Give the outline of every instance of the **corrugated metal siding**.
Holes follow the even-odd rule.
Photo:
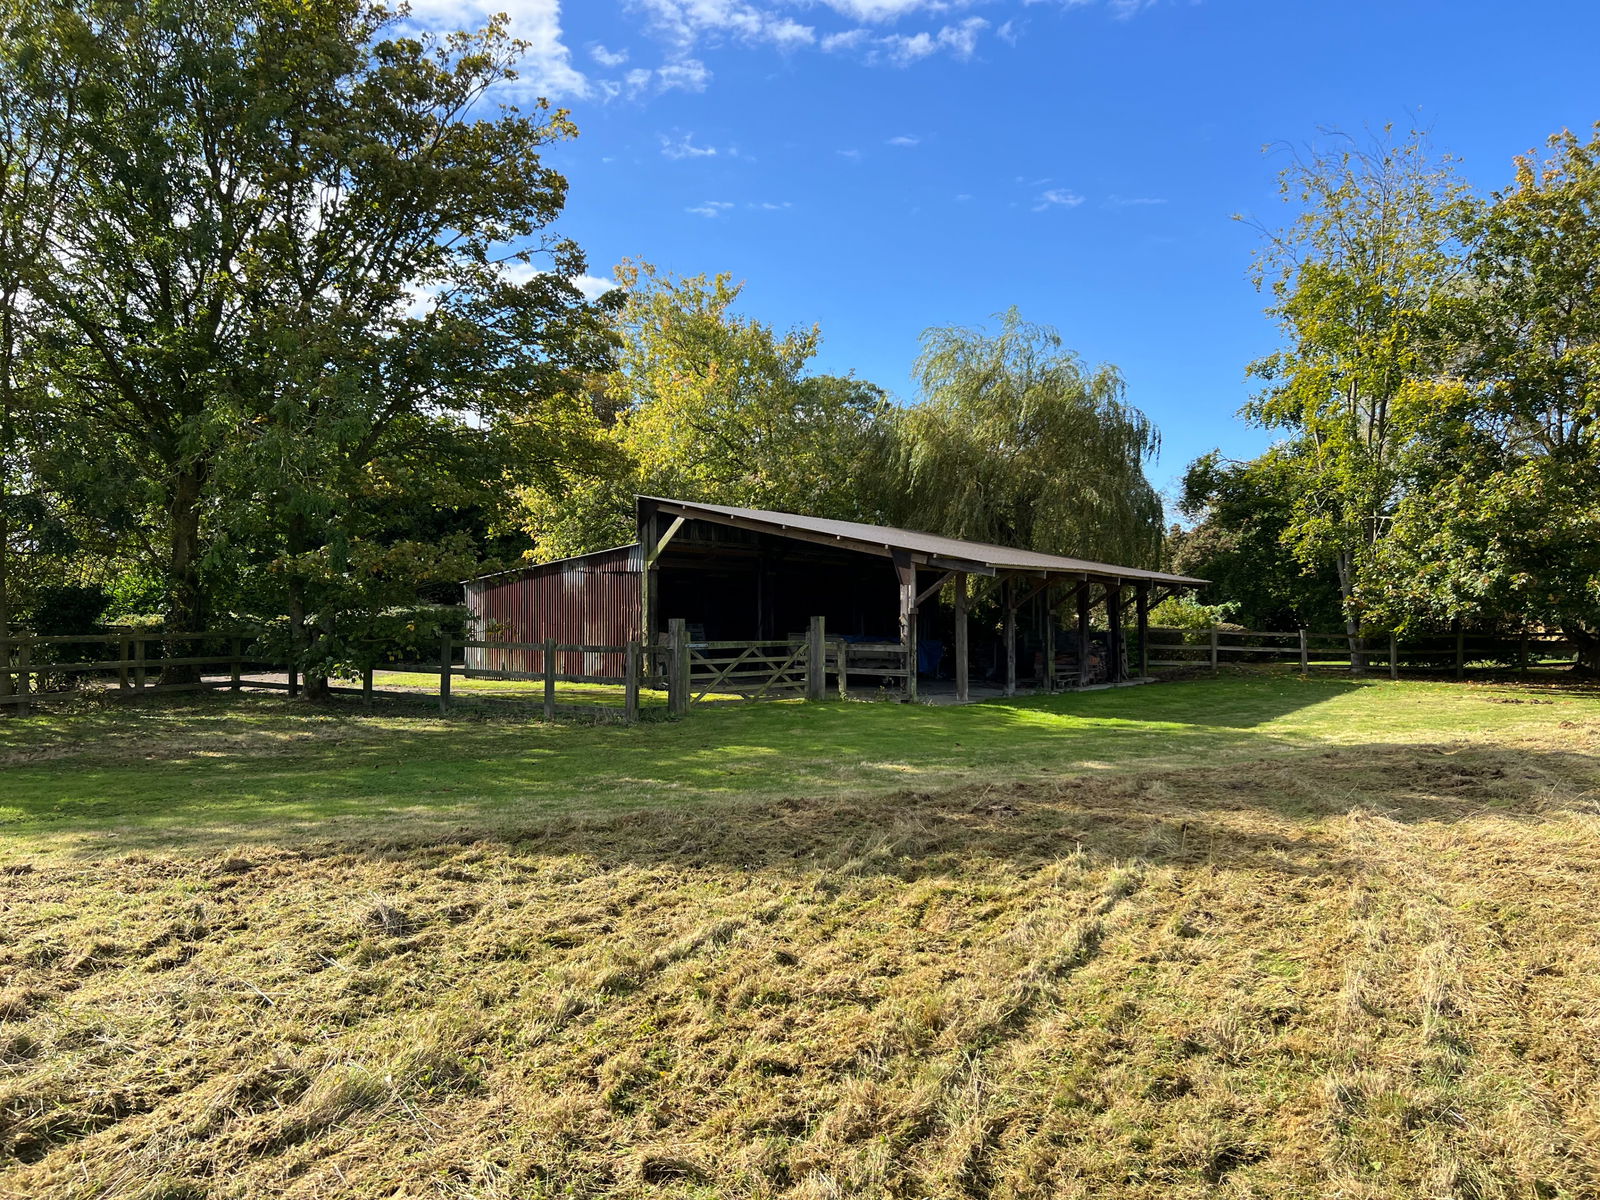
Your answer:
[[[552,638],[561,643],[622,645],[639,636],[642,617],[641,584],[642,551],[635,545],[533,567],[526,571],[471,581],[466,586],[467,604],[473,620],[473,640],[540,641]],[[621,676],[625,670],[623,654],[563,652],[558,655],[557,670],[560,674]],[[538,651],[467,650],[466,665],[472,669],[530,671],[543,670]]]

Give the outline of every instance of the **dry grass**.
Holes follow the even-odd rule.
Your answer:
[[[767,801],[541,821],[508,840],[350,847],[247,847],[200,861],[177,854],[14,866],[0,881],[0,1196],[159,1199],[211,1197],[1116,1197],[1588,1197],[1600,1194],[1599,756],[1590,731],[1555,729],[1522,743],[1313,750],[1259,764],[870,797]]]

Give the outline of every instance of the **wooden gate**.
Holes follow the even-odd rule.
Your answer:
[[[702,703],[715,694],[734,695],[750,700],[805,693],[810,665],[810,648],[807,642],[788,639],[762,641],[722,641],[690,642],[687,648],[689,685],[688,694],[691,703]]]

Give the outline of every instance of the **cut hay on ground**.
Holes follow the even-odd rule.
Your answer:
[[[0,881],[0,1196],[65,1198],[730,1197],[1588,1197],[1600,1194],[1600,765],[1588,730],[1534,744],[1314,750],[1268,764],[855,799],[784,801],[539,822],[516,839],[369,848],[250,848],[198,862],[179,855],[14,866]]]

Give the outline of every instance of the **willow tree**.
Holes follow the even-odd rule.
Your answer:
[[[898,433],[901,487],[891,503],[898,523],[944,535],[1137,566],[1157,566],[1163,538],[1161,501],[1143,471],[1159,447],[1159,434],[1147,416],[1126,401],[1124,380],[1113,366],[1087,367],[1052,328],[1026,322],[1014,308],[1002,316],[997,333],[958,326],[926,331],[916,369],[923,397],[901,416]]]

